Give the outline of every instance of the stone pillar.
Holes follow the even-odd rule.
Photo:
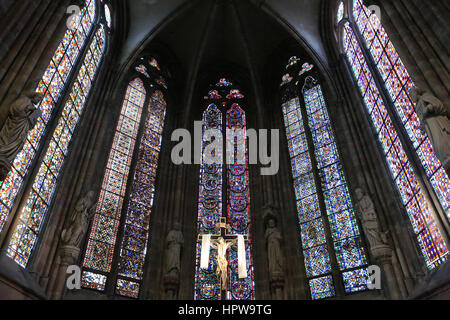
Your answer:
[[[164,276],[163,281],[164,288],[165,294],[165,299],[168,300],[175,300],[177,299],[180,282],[179,277],[177,276],[171,275],[169,274]]]
[[[284,294],[285,278],[283,273],[278,273],[280,274],[273,274],[272,273],[270,282],[272,290],[272,296],[274,300],[284,300]]]
[[[65,284],[66,284],[67,272],[68,267],[77,263],[80,255],[81,251],[78,247],[70,246],[64,246],[60,249],[60,253],[58,258],[59,262],[56,269],[57,271],[56,276],[56,280],[54,284],[54,289],[51,295],[51,299],[56,300],[61,299],[64,292]]]
[[[382,244],[374,247],[370,250],[372,255],[375,259],[381,266],[381,267],[384,272],[385,277],[384,277],[392,299],[398,300],[401,299],[401,295],[396,284],[396,278],[394,273],[392,260],[393,256],[393,251],[391,247],[387,245]]]

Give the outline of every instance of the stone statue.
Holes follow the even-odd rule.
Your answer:
[[[168,233],[166,241],[167,246],[166,257],[166,275],[176,277],[178,278],[180,271],[180,266],[181,250],[184,243],[184,239],[183,235],[181,231],[181,223],[174,223],[174,230],[172,230]]]
[[[15,101],[14,101],[9,110],[8,117],[3,127],[0,132],[0,180],[3,181],[7,176],[14,161],[19,152],[22,150],[27,138],[29,131],[33,129],[42,113],[36,106],[43,100],[43,94],[34,91],[24,93]]]
[[[388,232],[381,232],[380,229],[373,201],[361,188],[355,190],[357,200],[355,208],[361,220],[364,231],[369,243],[371,249],[383,245],[388,245],[388,241],[387,236]]]
[[[271,275],[279,275],[283,274],[283,263],[284,265],[283,257],[281,253],[281,244],[282,236],[280,231],[278,230],[275,219],[270,219],[267,224],[265,236],[266,241],[267,245],[268,259],[269,267],[269,271]]]
[[[78,201],[72,214],[69,223],[69,227],[63,230],[61,238],[65,246],[69,246],[73,247],[80,248],[83,240],[86,234],[90,221],[95,213],[95,206],[93,205],[94,193],[95,192],[91,191]]]
[[[410,91],[410,95],[412,99],[416,104],[416,113],[418,114],[421,124],[422,131],[428,135],[436,155],[443,165],[447,173],[450,174],[450,109],[443,104],[440,100],[428,92],[423,91],[417,88],[412,88]]]

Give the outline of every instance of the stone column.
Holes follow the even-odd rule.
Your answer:
[[[385,276],[385,280],[390,293],[392,299],[398,300],[401,299],[401,295],[396,284],[396,278],[394,273],[392,261],[393,255],[393,251],[391,247],[387,245],[381,244],[370,249],[372,255],[375,259],[381,266]]]
[[[164,288],[165,292],[165,299],[168,300],[175,300],[177,297],[180,284],[179,276],[175,276],[169,274],[164,276],[163,281]]]
[[[56,300],[61,299],[64,292],[65,285],[67,276],[67,271],[68,267],[77,263],[81,252],[80,248],[72,246],[63,246],[60,251],[58,258],[59,262],[56,269],[57,271],[56,276],[56,280],[54,284],[54,289],[51,295],[51,299]]]
[[[273,274],[272,273],[270,282],[272,290],[273,291],[272,296],[274,300],[284,300],[284,296],[285,278],[283,273],[278,273],[280,274]]]

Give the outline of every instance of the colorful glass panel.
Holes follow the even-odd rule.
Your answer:
[[[95,35],[89,47],[76,80],[73,84],[69,98],[63,109],[62,115],[52,136],[49,145],[34,181],[30,192],[25,198],[25,204],[20,213],[19,219],[8,246],[7,255],[22,267],[26,267],[39,236],[40,232],[57,185],[58,178],[65,160],[68,155],[70,143],[82,113],[98,68],[102,58],[105,46],[105,32],[103,26],[100,26]]]
[[[329,149],[328,146],[335,143],[334,134],[331,127],[331,122],[329,117],[322,90],[320,85],[315,85],[310,89],[305,91],[304,94],[305,103],[309,126],[312,133],[316,156],[321,159],[318,163],[318,167],[322,190],[325,199],[325,203],[331,228],[334,246],[341,271],[357,268],[361,268],[367,264],[367,260],[364,248],[362,247],[360,234],[349,193],[347,183],[343,171],[338,153]],[[365,286],[356,284],[351,282],[357,278],[348,277],[344,282],[346,292],[353,292],[358,289],[365,290]],[[306,80],[315,83],[311,77]],[[324,156],[327,160],[323,161]]]
[[[300,59],[295,56],[294,56],[290,58],[286,67],[286,69],[288,69],[293,66],[297,64],[299,61],[300,63]]]
[[[282,106],[286,129],[294,179],[294,189],[298,206],[298,214],[300,226],[306,271],[308,278],[314,278],[310,282],[311,295],[313,299],[317,299],[334,296],[334,286],[332,281],[328,282],[324,281],[325,278],[316,278],[331,273],[330,256],[327,247],[327,240],[325,236],[324,226],[318,198],[316,185],[312,169],[312,162],[306,136],[300,102],[298,97],[287,102]],[[323,293],[325,284],[327,287],[327,294]]]
[[[143,278],[143,268],[148,249],[150,217],[153,205],[155,193],[155,185],[165,117],[166,111],[166,103],[163,95],[160,91],[156,91],[151,97],[143,135],[141,139],[138,160],[134,176],[133,183],[128,206],[120,252],[118,273],[119,277],[116,284],[117,293],[126,296],[134,298],[138,298],[140,285]]]
[[[135,68],[136,70],[137,71],[142,74],[148,78],[150,78],[150,75],[149,75],[147,67],[146,67],[142,64],[140,65]]]
[[[110,29],[112,25],[112,20],[111,13],[110,9],[108,5],[106,5],[104,6],[105,12],[105,19],[107,23],[107,25]]]
[[[214,100],[215,95],[229,99],[220,106],[232,105],[226,114],[226,126],[223,125],[223,113],[215,104],[211,104],[203,115],[203,134],[208,130],[213,129],[222,133],[226,128],[227,142],[227,167],[225,180],[222,164],[207,164],[205,149],[210,145],[210,141],[203,140],[202,163],[200,173],[198,231],[200,235],[219,233],[218,225],[222,217],[227,216],[227,220],[230,225],[228,232],[232,234],[248,235],[249,241],[246,246],[248,277],[244,279],[239,279],[238,270],[238,260],[236,248],[230,248],[228,254],[229,269],[228,280],[228,289],[226,296],[222,296],[221,283],[216,271],[216,262],[217,249],[211,249],[209,266],[207,270],[200,269],[201,241],[197,242],[197,254],[195,284],[195,300],[253,300],[255,296],[254,271],[251,252],[250,227],[250,201],[248,159],[246,141],[241,134],[245,136],[246,128],[245,111],[236,103],[232,104],[233,100],[244,98],[238,89],[232,89],[233,84],[223,77],[215,86],[216,90],[211,91],[205,100]],[[223,184],[227,186],[227,197],[226,214],[223,207]],[[215,150],[219,159],[224,159],[223,150]],[[241,159],[243,149],[245,158]]]
[[[204,139],[202,145],[203,148],[202,163],[200,171],[200,188],[199,197],[198,232],[200,235],[207,234],[218,234],[219,230],[217,226],[222,216],[222,194],[223,166],[219,164],[207,164],[205,160],[205,148],[210,144]],[[197,243],[197,258],[195,296],[197,300],[221,300],[221,287],[219,277],[215,272],[216,264],[216,255],[214,251],[211,251],[210,268],[206,270],[200,269],[200,262],[201,242]],[[210,129],[222,131],[222,112],[213,104],[208,107],[203,116],[203,134]]]
[[[344,18],[345,12],[345,4],[341,1],[339,4],[339,5],[337,13],[337,22],[339,23]]]
[[[359,80],[362,74],[367,81],[357,82],[372,122],[377,132],[380,143],[386,155],[386,159],[396,185],[398,189],[415,232],[427,266],[431,269],[447,260],[448,252],[447,246],[441,232],[436,227],[436,222],[431,214],[431,210],[425,198],[415,173],[403,147],[384,104],[380,93],[366,62],[361,49],[351,26],[348,22],[344,28],[344,48],[355,78]],[[355,14],[362,16],[358,18],[359,24],[367,18],[366,13],[361,10],[361,6],[358,7],[359,2],[355,2]],[[427,239],[426,246],[423,239]]]
[[[438,198],[450,221],[450,183],[449,178],[442,165],[438,159],[428,138],[426,133],[422,132],[420,128],[420,121],[415,109],[415,105],[410,96],[409,92],[415,85],[380,21],[376,14],[374,14],[364,5],[362,0],[354,0],[354,17],[359,30],[365,40],[365,44],[372,56],[378,69],[382,76],[388,93],[405,128],[411,142]],[[432,183],[437,180],[437,176],[441,183]]]
[[[44,98],[38,107],[42,111],[42,115],[33,129],[28,135],[24,146],[22,150],[17,156],[13,163],[11,170],[5,180],[0,183],[0,233],[3,228],[14,204],[17,196],[23,186],[25,178],[38,152],[42,138],[47,129],[47,125],[63,92],[70,74],[77,63],[80,54],[85,45],[85,41],[91,31],[96,14],[95,0],[85,0],[86,5],[82,10],[79,18],[73,20],[72,28],[68,28],[63,38],[53,56],[36,90],[44,95]]]
[[[239,279],[238,266],[238,258],[236,248],[232,248],[229,253],[230,266],[229,271],[228,300],[254,300],[254,272],[251,252],[250,219],[250,205],[249,176],[247,156],[246,127],[246,119],[244,110],[237,104],[233,104],[231,108],[227,113],[227,149],[234,155],[232,163],[228,163],[228,223],[230,224],[231,234],[248,235],[249,241],[246,245],[246,253],[248,276],[246,279]],[[243,147],[245,159],[240,159],[240,154],[239,149]]]
[[[129,83],[113,142],[105,174],[93,224],[90,231],[88,243],[83,263],[83,267],[97,274],[106,274],[110,272],[117,236],[123,203],[132,159],[144,104],[146,97],[146,92],[142,80],[138,78]],[[83,282],[83,287],[89,287],[93,285]]]

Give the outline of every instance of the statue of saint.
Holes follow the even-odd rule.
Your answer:
[[[27,138],[29,131],[33,129],[42,113],[37,107],[43,98],[43,94],[36,92],[27,92],[19,97],[11,106],[9,110],[8,117],[3,127],[0,132],[0,180],[3,181],[7,176],[16,157],[22,150]]]
[[[355,190],[357,201],[355,207],[357,212],[360,217],[364,231],[370,246],[372,249],[378,246],[388,244],[387,235],[388,232],[381,233],[380,229],[377,216],[375,210],[374,204],[370,196],[366,194],[361,188]]]
[[[278,275],[283,274],[283,257],[281,253],[281,244],[282,236],[276,225],[276,221],[274,219],[270,219],[267,224],[267,227],[265,235],[267,245],[268,259],[269,267],[269,271],[271,275]]]
[[[443,104],[440,100],[428,92],[423,91],[417,88],[411,88],[410,93],[411,98],[416,104],[416,112],[420,120],[422,131],[426,133],[428,136],[432,145],[436,155],[443,165],[447,173],[450,174],[450,109]]]
[[[217,263],[216,274],[220,277],[221,281],[221,287],[224,292],[228,289],[227,279],[228,271],[228,263],[227,259],[226,254],[229,248],[234,245],[237,241],[237,239],[229,241],[226,241],[223,237],[219,237],[218,240],[211,244],[211,248],[217,249]]]
[[[178,277],[180,272],[180,263],[181,253],[182,247],[184,243],[184,239],[183,235],[181,231],[181,223],[174,223],[174,230],[172,230],[168,233],[166,241],[167,248],[166,255],[166,275],[170,275],[173,276]]]
[[[90,191],[82,198],[78,201],[72,214],[70,218],[69,224],[68,228],[63,230],[61,237],[62,240],[66,246],[70,246],[80,248],[83,240],[85,236],[91,219],[95,213],[95,206],[93,206],[94,192]]]

